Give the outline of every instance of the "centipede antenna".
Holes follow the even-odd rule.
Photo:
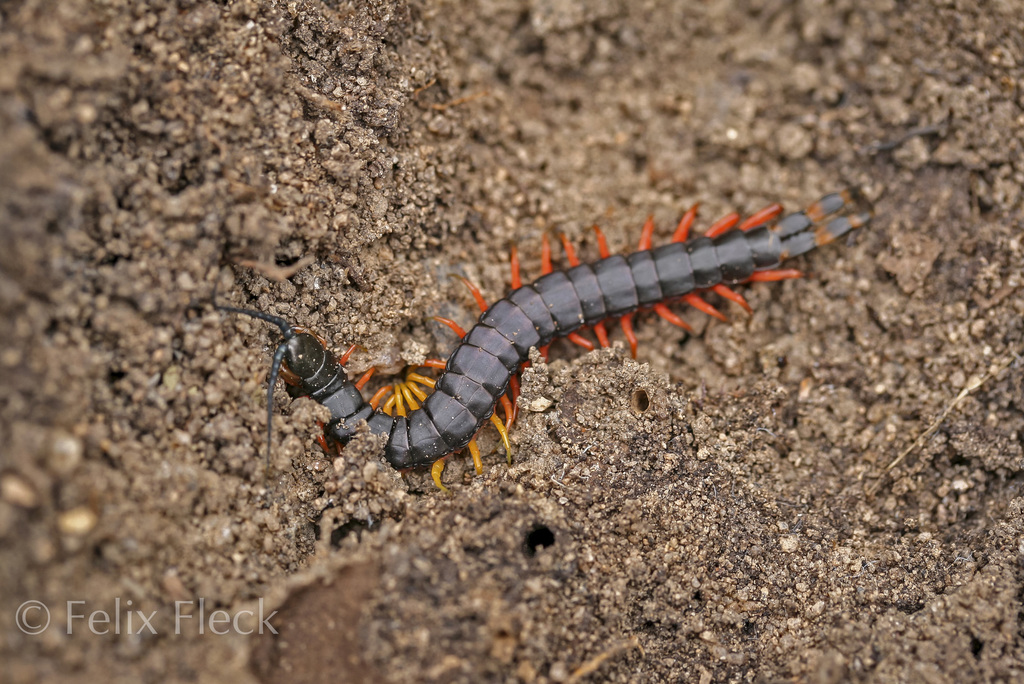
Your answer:
[[[287,347],[288,343],[287,337],[276,349],[273,357],[267,392],[267,448],[265,464],[266,471],[269,472],[272,440],[273,400],[273,393]]]
[[[267,398],[267,447],[265,463],[265,470],[269,473],[271,452],[273,424],[273,394],[287,348],[289,340],[293,338],[296,334],[291,324],[281,317],[254,310],[221,305],[214,303],[216,309],[227,312],[240,314],[259,319],[277,326],[285,338],[276,349],[272,359],[272,363],[268,381]]]
[[[254,310],[233,307],[224,305],[214,304],[215,308],[222,311],[245,315],[265,321],[277,326],[286,340],[291,339],[295,334],[293,326],[281,317]]]

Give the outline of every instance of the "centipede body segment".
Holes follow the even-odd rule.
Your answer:
[[[433,464],[444,456],[466,447],[489,419],[503,431],[494,413],[534,347],[544,349],[558,338],[580,339],[574,334],[582,328],[594,328],[602,345],[608,345],[604,321],[618,318],[635,354],[636,340],[632,330],[632,315],[639,310],[652,309],[676,325],[686,325],[665,305],[682,300],[713,315],[722,315],[698,295],[710,289],[750,309],[743,298],[727,286],[735,284],[798,277],[800,272],[777,267],[783,262],[833,241],[869,223],[870,213],[851,213],[852,192],[847,191],[826,195],[806,209],[780,218],[781,206],[772,204],[741,223],[734,213],[720,220],[702,237],[688,237],[697,207],[685,214],[670,244],[651,247],[652,221],[645,225],[639,250],[627,256],[608,254],[603,236],[598,232],[602,258],[592,263],[580,263],[571,251],[569,270],[552,270],[548,247],[542,257],[544,274],[530,284],[522,284],[518,270],[518,255],[513,253],[513,291],[489,306],[478,296],[483,312],[449,357],[428,396],[417,388],[418,401],[404,384],[405,404],[395,388],[401,409],[396,416],[363,399],[359,386],[348,379],[341,361],[310,332],[296,332],[284,319],[250,310],[221,306],[221,310],[253,316],[278,326],[285,338],[274,354],[268,391],[268,443],[272,408],[272,389],[283,362],[292,375],[292,395],[308,395],[330,409],[332,418],[326,427],[326,437],[342,446],[350,440],[363,420],[372,433],[387,436],[384,456],[392,466],[402,469]]]

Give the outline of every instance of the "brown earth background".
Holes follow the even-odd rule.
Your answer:
[[[1020,681],[1024,674],[1024,287],[1024,8],[1018,0],[978,3],[875,0],[354,2],[27,1],[0,5],[0,611],[2,682],[439,681],[443,682]],[[590,354],[564,343],[523,375],[523,413],[511,432],[515,460],[507,467],[492,429],[482,435],[486,473],[478,478],[464,456],[449,458],[446,496],[421,472],[401,477],[380,460],[373,438],[360,438],[335,459],[314,444],[322,408],[277,390],[272,464],[264,473],[265,385],[276,332],[265,324],[210,309],[215,282],[224,301],[277,314],[323,335],[336,350],[360,342],[351,368],[389,371],[451,350],[455,337],[430,319],[438,314],[471,324],[475,305],[453,274],[472,278],[493,301],[507,288],[509,244],[518,244],[527,273],[538,273],[541,235],[566,233],[587,260],[598,254],[591,226],[601,224],[614,252],[631,250],[649,213],[665,242],[684,208],[701,201],[701,226],[733,209],[749,213],[775,200],[795,209],[845,186],[860,186],[876,212],[868,230],[798,260],[808,279],[743,287],[755,314],[709,295],[731,318],[727,324],[683,308],[693,336],[649,314],[638,321],[639,361],[622,346]],[[31,599],[47,605],[52,624],[38,636],[18,628],[18,607]],[[120,617],[102,636],[71,615],[98,610]],[[280,634],[245,636],[261,604]],[[212,611],[243,618],[227,635],[210,633]],[[184,628],[175,634],[175,603],[194,601]],[[156,615],[140,634],[136,611]],[[199,599],[208,622],[199,634]]]

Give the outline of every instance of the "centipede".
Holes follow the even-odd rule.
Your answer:
[[[804,209],[784,216],[783,206],[773,203],[743,220],[734,212],[716,221],[700,236],[690,237],[699,205],[686,210],[667,245],[653,246],[654,223],[650,216],[642,229],[638,250],[628,255],[610,254],[604,234],[595,226],[600,259],[581,264],[568,240],[563,237],[569,269],[554,269],[549,239],[542,239],[542,276],[529,283],[522,282],[517,251],[512,249],[511,291],[490,305],[476,287],[469,285],[482,313],[468,332],[449,319],[435,318],[451,327],[461,339],[446,360],[426,363],[440,372],[434,380],[411,369],[402,381],[383,387],[368,402],[361,392],[372,371],[352,382],[344,368],[355,345],[339,358],[320,337],[273,314],[214,303],[218,310],[260,319],[277,327],[283,336],[272,357],[267,393],[267,464],[273,435],[273,390],[283,371],[291,396],[308,396],[328,408],[331,417],[318,441],[326,449],[341,449],[354,437],[363,423],[371,434],[385,437],[383,458],[399,471],[431,466],[435,483],[446,490],[440,479],[445,457],[469,447],[478,473],[482,471],[476,437],[489,421],[498,430],[510,463],[512,454],[507,432],[515,418],[519,371],[529,362],[532,347],[545,354],[552,342],[563,337],[592,350],[595,346],[579,332],[590,328],[603,348],[610,345],[606,323],[617,320],[635,358],[638,350],[632,320],[639,312],[651,310],[674,325],[690,328],[669,306],[681,302],[722,320],[726,317],[701,296],[710,291],[751,311],[744,297],[729,286],[803,277],[801,270],[779,267],[785,262],[828,244],[870,223],[872,212],[854,209],[863,200],[852,188],[826,195]],[[504,421],[496,413],[502,405]]]

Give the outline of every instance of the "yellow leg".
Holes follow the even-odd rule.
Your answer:
[[[435,381],[432,379],[415,372],[408,372],[406,378],[407,382],[416,383],[432,388],[435,386]]]
[[[399,392],[409,406],[410,410],[415,410],[421,408],[415,397],[410,385],[406,383],[401,383],[399,386]]]
[[[442,482],[441,477],[444,471],[446,456],[434,462],[431,468],[431,475],[435,485],[446,493],[450,493],[450,491]]]
[[[500,434],[507,456],[508,464],[511,465],[512,461],[511,446],[508,438],[508,434],[502,421],[498,418],[496,414],[492,414],[490,420]]]
[[[398,416],[403,417],[407,415],[404,400],[403,392],[401,390],[402,386],[400,382],[396,386],[396,391],[392,398],[395,400],[395,410]]]
[[[428,396],[416,383],[402,383],[403,391],[407,393],[406,396],[413,395],[421,402],[426,400]],[[410,406],[413,402],[410,398]]]
[[[433,389],[435,384],[434,380],[410,369],[406,374],[405,380],[394,384],[392,393],[384,402],[382,410],[389,415],[407,416],[409,411],[419,409],[422,403],[429,396],[421,387]],[[494,413],[489,419],[498,431],[505,449],[509,466],[512,462],[511,448],[506,424]],[[445,457],[435,462],[431,468],[431,476],[436,486],[447,493],[451,491],[442,483],[442,476],[445,469]],[[482,455],[475,439],[469,442],[468,446],[477,475],[483,475]],[[511,423],[512,412],[507,397],[502,397],[507,423]],[[384,392],[380,397],[387,396]]]
[[[480,451],[475,439],[469,441],[468,447],[471,454],[476,472],[479,476],[483,474],[483,469]]]

